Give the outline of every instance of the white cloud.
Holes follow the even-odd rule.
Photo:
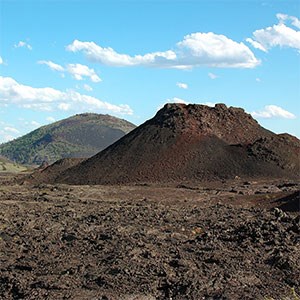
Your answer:
[[[255,118],[278,118],[295,119],[296,117],[293,113],[289,112],[278,106],[274,105],[268,105],[266,106],[265,106],[264,110],[253,112],[250,114]]]
[[[247,38],[246,41],[250,43],[253,47],[260,50],[264,52],[268,52],[267,51],[259,42],[255,41],[252,39],[251,38]]]
[[[37,64],[43,64],[48,66],[51,70],[55,71],[64,72],[65,70],[62,66],[51,61],[48,61],[42,60],[37,62],[39,63]]]
[[[49,111],[47,112],[53,111],[53,107],[52,103],[48,103],[42,102],[40,103],[28,103],[18,104],[18,106],[24,108],[32,110],[41,111]],[[35,100],[38,101],[38,99]]]
[[[167,99],[165,102],[158,106],[158,110],[162,108],[165,104],[169,103],[173,103],[186,104],[186,105],[195,103],[203,105],[208,105],[206,106],[214,107],[216,103],[210,102],[192,101],[185,100],[177,97],[172,97],[174,98]]]
[[[30,122],[30,126],[31,125],[34,127],[39,127],[42,125],[38,122],[33,120],[33,121]]]
[[[0,143],[7,142],[12,140],[16,138],[20,134],[19,130],[18,130],[10,125],[9,125],[4,122],[0,121]]]
[[[114,105],[91,96],[81,94],[72,90],[62,91],[48,87],[40,88],[36,88],[29,86],[20,84],[12,78],[0,76],[0,104],[11,104],[20,107],[42,111],[67,110],[80,112],[83,111],[98,111],[124,115],[128,114],[129,115],[133,113],[132,109],[127,105]]]
[[[30,50],[32,50],[32,46],[29,44],[23,41],[19,41],[18,43],[14,45],[15,48],[19,48],[22,47],[26,48]]]
[[[182,89],[188,89],[188,84],[179,82],[176,83],[177,87],[178,87]]]
[[[282,23],[283,23],[289,20],[290,20],[292,25],[300,29],[300,20],[296,17],[293,16],[289,16],[285,14],[278,13],[276,16],[281,24]]]
[[[211,32],[207,33],[195,33],[185,36],[182,42],[176,43],[181,52],[181,59],[184,65],[200,66],[223,67],[246,68],[252,68],[258,65],[259,62],[249,48],[243,43],[238,43],[230,39],[223,35],[218,35]]]
[[[83,87],[86,91],[93,91],[93,88],[87,84],[84,84]]]
[[[16,129],[16,128],[8,126],[4,127],[4,130],[7,132],[18,134],[19,132],[20,131]]]
[[[55,122],[57,120],[53,117],[50,116],[46,118],[47,121],[51,123]]]
[[[0,57],[0,65],[3,64],[3,60],[1,56]]]
[[[195,67],[209,66],[210,67],[245,68],[252,68],[258,65],[260,62],[243,42],[239,43],[232,40],[223,35],[218,35],[211,32],[207,33],[202,33],[198,32],[185,36],[183,40],[177,43],[174,50],[169,50],[162,52],[154,52],[141,55],[131,56],[127,54],[121,54],[110,48],[104,48],[93,42],[84,42],[76,40],[65,48],[69,51],[75,52],[82,51],[89,60],[111,66],[142,66],[168,68],[189,69]]]
[[[61,103],[58,105],[58,109],[65,111],[66,111],[70,110],[71,106],[71,104],[67,103],[63,103],[65,102]]]
[[[261,82],[261,79],[259,78],[254,79],[257,81],[255,82]]]
[[[217,104],[213,102],[202,102],[204,103],[200,103],[200,104],[208,106],[213,107]]]
[[[295,27],[300,28],[300,20],[295,17],[282,14],[277,14],[277,18],[279,19],[279,23],[270,27],[263,29],[256,30],[253,34],[253,40],[251,37],[245,40],[253,45],[256,48],[266,52],[271,48],[276,46],[293,48],[299,50],[300,50],[300,31],[290,27],[285,24],[289,21]]]
[[[300,29],[300,20],[298,18],[294,17],[290,17],[292,21],[292,25]]]
[[[208,76],[213,80],[217,78],[219,77],[215,74],[213,73],[208,73]]]
[[[145,55],[136,55],[133,57],[129,55],[125,54],[121,54],[117,53],[114,49],[110,48],[104,48],[98,45],[93,42],[82,42],[75,39],[72,44],[69,45],[65,48],[69,51],[75,52],[80,51],[84,51],[84,52],[90,60],[98,62],[106,65],[115,66],[125,66],[146,65],[150,65],[154,64],[158,61],[164,62],[170,60],[172,61],[176,59],[176,54],[171,50],[163,52],[157,52],[149,53]]]
[[[157,110],[159,110],[164,107],[165,104],[170,103],[176,103],[187,104],[185,105],[189,104],[189,102],[183,99],[177,97],[173,97],[173,98],[168,99],[157,107]]]
[[[98,75],[96,73],[94,69],[90,69],[88,66],[80,64],[68,64],[65,69],[63,66],[62,66],[51,61],[48,61],[42,60],[37,62],[39,64],[43,64],[48,66],[51,70],[60,72],[67,72],[71,74],[74,79],[79,80],[83,80],[85,76],[86,77],[90,78],[91,81],[96,83],[102,81]],[[63,78],[65,77],[65,73],[61,74]]]
[[[168,99],[167,98],[166,103],[177,103],[181,104],[179,103],[185,104],[189,104],[189,102],[183,99],[176,97],[172,97],[174,98]]]
[[[85,79],[82,77],[86,77],[90,78],[91,81],[96,83],[102,81],[99,76],[98,76],[94,70],[95,69],[90,69],[88,66],[80,64],[68,64],[67,67],[68,72],[77,80],[81,80]]]

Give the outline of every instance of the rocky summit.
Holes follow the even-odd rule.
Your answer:
[[[194,136],[204,136],[213,135],[229,144],[250,143],[261,137],[268,137],[273,136],[271,132],[261,127],[255,119],[253,119],[251,115],[246,113],[242,108],[228,107],[224,104],[219,103],[212,107],[204,105],[199,105],[193,104],[189,105],[181,104],[167,104],[159,111],[155,117],[148,122],[148,125],[155,125],[159,124],[162,128],[165,127],[171,128],[175,133],[180,134]]]

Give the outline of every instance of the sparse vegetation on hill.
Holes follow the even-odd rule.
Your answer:
[[[108,115],[104,115],[87,113],[74,116],[37,129],[13,141],[0,145],[0,154],[16,162],[24,164],[34,164],[38,165],[45,161],[49,163],[52,163],[62,158],[69,157],[89,157],[102,150],[123,136],[130,131],[136,126],[127,121]]]
[[[0,173],[16,173],[23,172],[29,169],[26,168],[28,167],[23,166],[8,160],[8,159],[5,158],[0,156]]]

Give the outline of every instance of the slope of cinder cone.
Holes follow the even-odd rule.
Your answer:
[[[41,167],[35,169],[31,174],[27,175],[22,178],[20,178],[20,183],[29,182],[33,184],[36,183],[49,183],[54,182],[57,176],[57,175],[74,166],[79,164],[80,163],[86,159],[83,158],[66,158],[58,160],[57,161],[50,165],[44,166],[46,167],[40,166]]]
[[[277,139],[277,135],[263,128],[250,116],[241,109],[235,108],[228,108],[223,104],[212,107],[200,105],[168,104],[157,113],[155,117],[146,122],[103,151],[76,166],[65,171],[57,177],[57,181],[72,184],[112,184],[146,182],[164,182],[227,179],[238,177],[271,177],[294,176],[294,169],[286,170],[276,161],[266,159],[253,152],[251,146],[255,148],[255,142],[260,139]]]
[[[253,143],[248,146],[248,154],[255,157],[257,160],[265,162],[271,162],[275,164],[286,171],[290,170],[292,174],[294,172],[300,176],[300,141],[295,137],[288,134],[275,134],[268,137],[264,137],[260,138]]]

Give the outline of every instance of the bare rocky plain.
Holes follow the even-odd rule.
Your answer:
[[[238,178],[230,181],[171,185],[146,184],[138,185],[83,185],[79,186],[60,184],[19,184],[17,176],[7,175],[0,176],[0,299],[134,299],[139,300],[170,299],[299,299],[300,287],[300,228],[299,195],[300,184],[294,181],[244,181]]]
[[[287,134],[278,135],[263,128],[244,110],[219,104],[214,107],[198,105],[168,104],[153,117],[113,144],[89,159],[63,159],[25,176],[4,174],[0,178],[0,299],[9,299],[163,300],[206,299],[217,300],[224,299],[299,300],[300,288],[300,183],[299,179],[300,161],[300,142],[297,138]]]

